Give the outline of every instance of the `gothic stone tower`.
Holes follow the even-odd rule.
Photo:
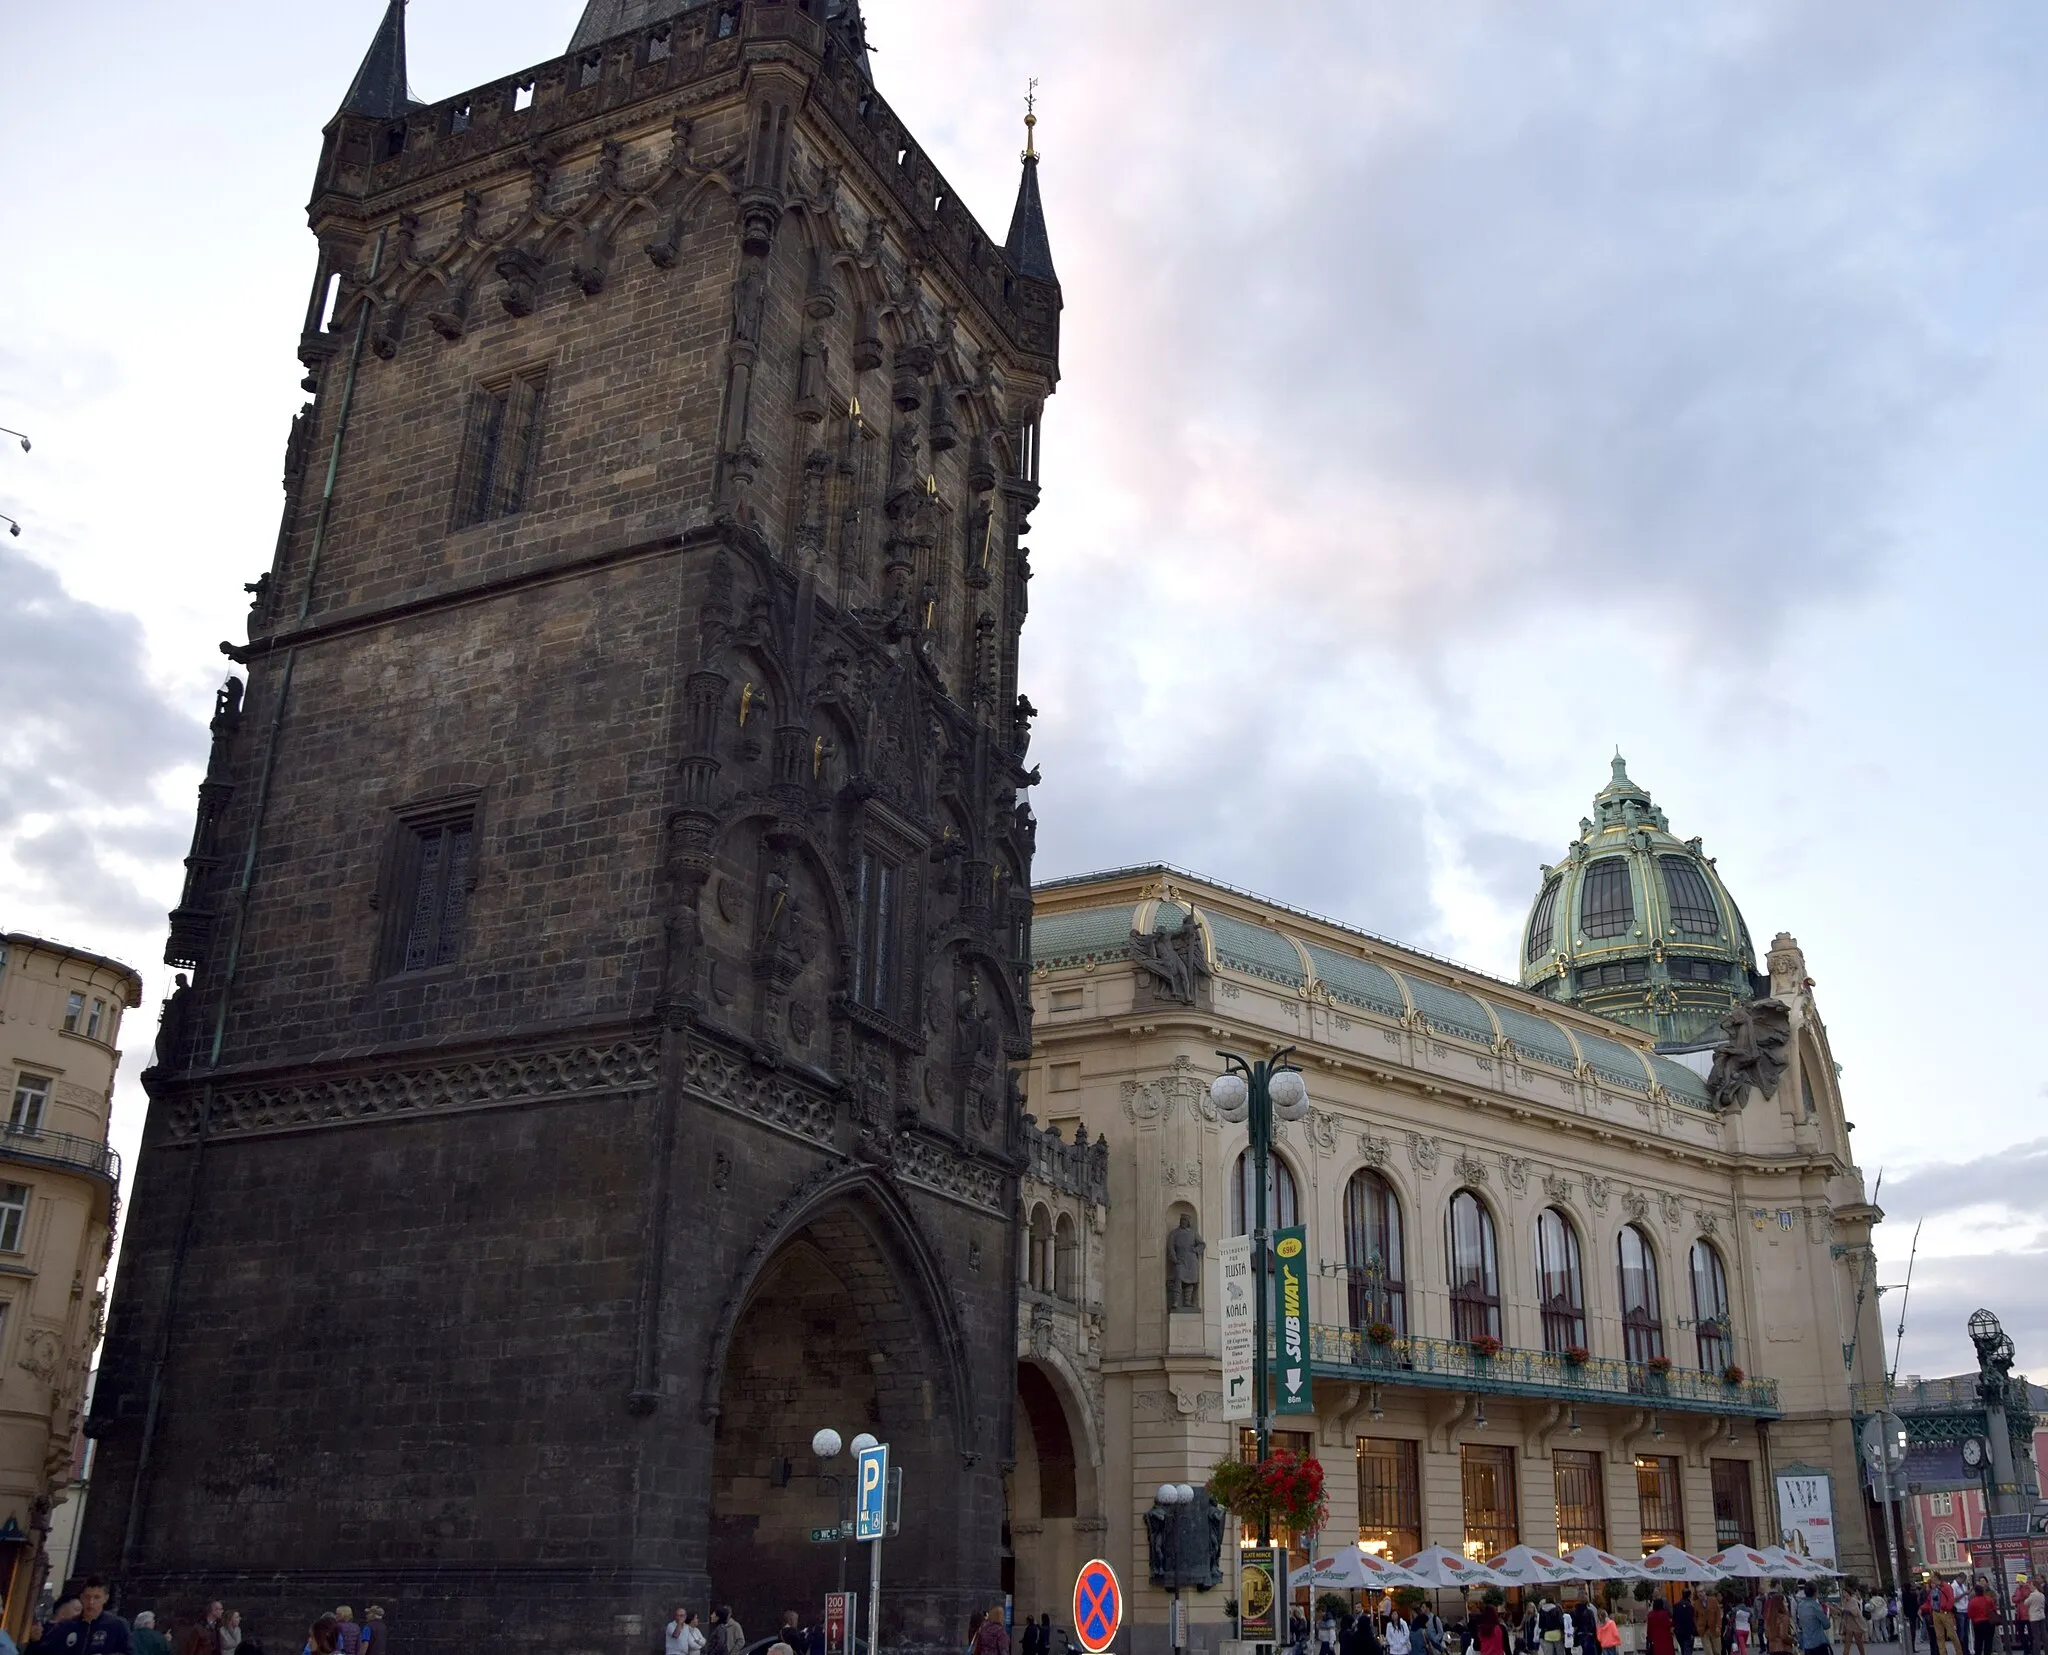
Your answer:
[[[956,1646],[966,1612],[996,1594],[1015,1374],[1015,1197],[1025,1138],[1008,1064],[1029,1053],[1029,706],[1015,686],[1041,407],[1057,380],[1058,293],[1030,158],[1007,247],[989,239],[872,86],[856,0],[593,0],[565,58],[428,107],[406,89],[402,0],[395,1],[325,141],[310,212],[321,260],[302,349],[312,395],[287,448],[283,530],[214,720],[214,747],[168,957],[192,976],[165,1012],[117,1294],[90,1426],[99,1448],[83,1565],[117,1575],[130,1606],[229,1598],[279,1642],[336,1601],[385,1603],[408,1651],[592,1647],[636,1655],[673,1602],[733,1602],[750,1629],[827,1587],[835,1549],[806,1543],[838,1506],[807,1445],[820,1425],[887,1438],[906,1473],[902,1535],[888,1546],[887,1644]]]

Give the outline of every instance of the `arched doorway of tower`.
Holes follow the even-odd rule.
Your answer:
[[[1071,1375],[1064,1372],[1056,1354],[1043,1359],[1028,1356],[1019,1363],[1015,1417],[1015,1463],[1009,1479],[1009,1589],[1019,1618],[1051,1611],[1056,1625],[1072,1616],[1063,1608],[1081,1565],[1093,1556],[1102,1538],[1099,1467],[1092,1426]]]
[[[946,1355],[953,1342],[917,1262],[917,1244],[900,1209],[874,1188],[858,1187],[833,1196],[790,1228],[758,1271],[733,1325],[718,1383],[710,1496],[709,1563],[713,1603],[730,1603],[750,1641],[774,1630],[786,1608],[809,1618],[821,1613],[824,1594],[844,1585],[866,1594],[868,1548],[858,1543],[813,1542],[812,1531],[836,1526],[842,1505],[834,1476],[852,1485],[854,1466],[850,1451],[824,1466],[810,1447],[818,1429],[831,1426],[847,1443],[864,1431],[887,1443],[904,1480],[900,1531],[884,1545],[883,1644],[957,1644],[962,1580],[958,1376]]]

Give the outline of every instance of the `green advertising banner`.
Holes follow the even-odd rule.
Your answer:
[[[1274,1302],[1273,1321],[1277,1359],[1275,1375],[1274,1412],[1280,1414],[1313,1414],[1310,1350],[1306,1232],[1299,1226],[1277,1230],[1273,1244],[1274,1265],[1273,1280]]]

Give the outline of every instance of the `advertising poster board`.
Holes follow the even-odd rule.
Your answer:
[[[1777,1476],[1776,1481],[1781,1543],[1787,1550],[1833,1567],[1838,1561],[1830,1474],[1798,1467]]]
[[[1285,1632],[1287,1561],[1284,1547],[1242,1547],[1239,1556],[1239,1638],[1245,1642],[1272,1643],[1284,1642]]]
[[[1255,1319],[1251,1259],[1251,1237],[1234,1236],[1220,1242],[1216,1248],[1221,1274],[1221,1346],[1223,1389],[1222,1418],[1227,1421],[1249,1420],[1254,1417],[1253,1359]]]
[[[1273,1411],[1279,1414],[1314,1414],[1309,1347],[1308,1256],[1305,1227],[1296,1226],[1277,1230],[1273,1245],[1274,1324],[1277,1366]]]

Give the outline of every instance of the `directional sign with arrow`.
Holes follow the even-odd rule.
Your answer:
[[[1278,1358],[1275,1413],[1286,1414],[1314,1414],[1310,1365],[1306,1228],[1297,1226],[1276,1231],[1274,1242],[1274,1325]]]

